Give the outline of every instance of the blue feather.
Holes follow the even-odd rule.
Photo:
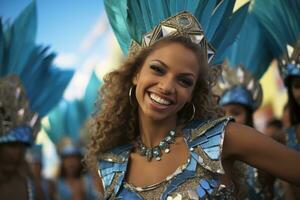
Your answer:
[[[27,61],[28,57],[29,57],[34,45],[36,34],[37,25],[36,14],[36,7],[34,2],[28,5],[22,13],[16,19],[12,27],[12,36],[10,42],[10,46],[8,50],[8,57],[12,57],[15,59],[9,59],[7,64],[10,69],[15,73],[21,73],[22,69]]]
[[[66,136],[70,137],[75,141],[79,141],[79,133],[82,126],[83,126],[87,119],[91,114],[94,109],[94,105],[98,96],[97,90],[101,84],[101,82],[98,78],[94,72],[93,72],[91,76],[90,80],[85,90],[85,94],[82,98],[78,100],[68,101],[63,99],[48,115],[49,123],[50,127],[44,127],[44,129],[47,133],[51,140],[55,143],[59,142],[61,138]]]
[[[200,20],[200,24],[201,24],[205,32],[206,33],[207,33],[209,22],[211,16],[216,5],[216,0],[209,0],[204,10],[201,14]]]
[[[235,2],[233,1],[225,1],[224,3],[220,4],[219,5],[215,10],[213,15],[210,21],[209,26],[207,31],[207,35],[212,37],[217,31],[217,28],[223,23],[226,18],[227,20],[227,16],[230,16],[234,7]],[[208,38],[209,41],[213,40],[211,39],[213,38]]]
[[[242,65],[252,73],[252,75],[258,79],[262,76],[267,69],[274,56],[270,49],[270,45],[265,33],[256,18],[253,14],[249,14],[241,30],[238,35],[234,44],[228,47],[222,51],[218,52],[216,58],[215,62],[223,62],[223,60],[229,60],[229,66],[234,67],[238,65]]]
[[[0,75],[2,74],[2,70],[3,68],[1,67],[1,63],[3,63],[4,55],[4,38],[2,26],[2,22],[0,19]]]
[[[225,24],[225,23],[220,26],[220,29],[217,29],[216,33],[217,33],[215,37],[213,39],[214,43],[211,43],[216,46],[214,47],[218,49],[217,54],[221,52],[221,53],[233,42],[233,38],[234,40],[236,39],[236,35],[239,33],[243,23],[247,15],[248,7],[249,4],[245,4],[245,5],[241,7],[238,11],[235,12],[230,21],[228,21],[228,24]],[[230,29],[229,30],[225,30],[228,29],[225,27],[230,27]],[[221,39],[221,40],[219,39],[220,37]],[[222,35],[224,36],[219,36]]]
[[[259,20],[263,27],[265,29],[272,47],[272,52],[279,58],[285,50],[286,44],[294,44],[300,37],[300,4],[299,0],[288,0],[290,1],[282,0],[274,0],[270,1],[264,0],[259,0],[254,5],[253,12]]]
[[[127,2],[126,0],[122,1],[110,0],[106,0],[108,1],[104,1],[107,14],[107,15],[111,16],[109,19],[110,23],[112,27],[117,33],[116,32],[117,39],[123,51],[125,51],[129,48],[130,44],[131,36],[130,38],[130,33],[133,35],[137,35],[135,34],[127,31],[129,29],[128,24],[128,20],[130,20],[127,16]],[[110,13],[114,13],[115,14],[110,14]],[[134,39],[138,39],[136,38],[134,37]]]

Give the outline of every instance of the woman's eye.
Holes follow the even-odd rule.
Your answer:
[[[159,74],[163,74],[164,73],[164,69],[158,66],[154,65],[150,65],[150,68],[155,72]]]
[[[193,81],[187,78],[180,78],[179,80],[181,84],[187,87],[189,87],[193,85]]]

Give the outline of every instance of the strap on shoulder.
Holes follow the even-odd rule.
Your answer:
[[[194,124],[192,128],[188,128],[184,131],[187,143],[191,151],[191,154],[198,162],[201,165],[205,168],[215,173],[223,174],[224,172],[221,161],[221,156],[222,152],[225,129],[228,123],[234,119],[231,117],[223,117],[215,120],[201,121],[198,122],[198,126]]]
[[[98,172],[103,184],[105,191],[105,195],[104,199],[110,199],[117,194],[124,178],[125,173],[127,169],[128,162],[129,156],[130,151],[133,145],[131,144],[126,144],[128,145],[123,145],[115,148],[107,152],[100,156],[98,164]]]

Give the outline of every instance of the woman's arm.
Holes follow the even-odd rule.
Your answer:
[[[242,161],[257,168],[267,172],[275,176],[292,183],[300,186],[300,153],[296,151],[289,149],[283,145],[271,139],[259,132],[254,129],[247,126],[235,123],[229,123],[226,129],[223,152],[221,157],[225,160],[237,159]]]

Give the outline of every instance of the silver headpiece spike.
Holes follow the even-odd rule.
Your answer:
[[[158,25],[153,28],[149,33],[144,34],[141,44],[135,41],[131,43],[129,54],[130,56],[134,55],[142,49],[142,48],[153,45],[156,42],[164,37],[173,36],[182,36],[191,39],[192,42],[200,46],[206,50],[207,54],[207,59],[210,64],[215,54],[215,50],[208,42],[205,38],[203,30],[200,24],[194,16],[188,12],[184,11],[163,21]]]
[[[286,50],[282,57],[279,61],[279,67],[281,74],[281,75],[285,82],[286,85],[289,76],[300,76],[300,37],[297,42],[293,46],[291,45],[287,45]]]

